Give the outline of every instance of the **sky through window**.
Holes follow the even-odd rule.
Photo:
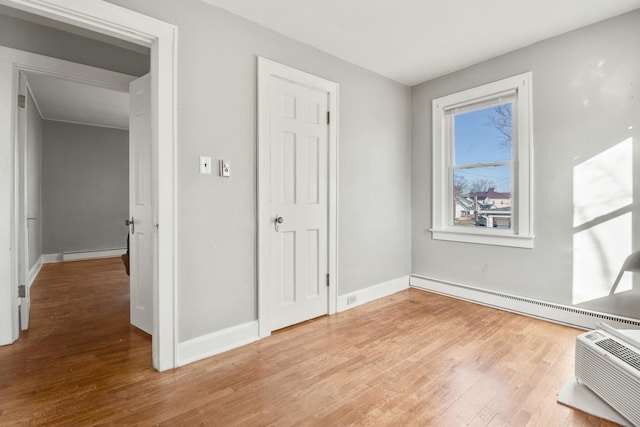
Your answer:
[[[512,155],[510,134],[511,130],[511,119],[512,103],[507,103],[500,105],[458,114],[454,116],[455,155],[454,160],[456,166],[495,162],[512,161]],[[492,184],[497,192],[511,192],[511,168],[503,166],[463,169],[456,170],[456,176],[463,176],[469,184],[483,180]],[[504,136],[508,133],[508,137]]]

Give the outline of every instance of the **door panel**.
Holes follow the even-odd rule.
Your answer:
[[[328,93],[271,76],[271,89],[270,146],[271,152],[271,248],[272,318],[272,329],[278,329],[328,313],[328,293],[325,278],[328,271],[327,239],[328,233],[327,181],[328,177],[328,126],[323,120],[328,110]],[[276,217],[282,217],[284,221],[276,226]]]
[[[290,231],[281,233],[281,252],[279,255],[281,262],[280,285],[281,283],[281,304],[286,305],[294,303],[296,300],[296,290],[295,286],[296,282],[295,272],[296,260],[296,253],[295,249],[296,237],[296,233]]]
[[[319,245],[320,241],[319,236],[319,230],[307,230],[305,234],[306,246],[306,257],[307,277],[306,275],[307,293],[307,297],[318,297],[320,294],[320,273],[321,267],[318,263],[320,259],[319,252]]]
[[[319,192],[320,178],[319,174],[320,170],[320,143],[318,138],[308,136],[306,145],[307,149],[306,188],[307,187],[306,197],[307,204],[315,204],[319,203]]]
[[[153,255],[152,248],[153,234],[152,198],[153,191],[151,182],[152,148],[150,113],[150,76],[146,75],[130,83],[130,121],[129,174],[130,178],[129,189],[130,219],[133,223],[130,227],[130,310],[131,324],[151,334],[153,326],[153,284],[152,269]]]

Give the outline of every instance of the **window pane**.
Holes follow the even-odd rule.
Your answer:
[[[483,167],[454,170],[453,175],[453,188],[452,203],[454,207],[453,218],[453,225],[475,227],[491,227],[501,229],[511,229],[511,208],[512,204],[511,185],[511,166],[497,166],[495,167]]]
[[[455,165],[464,165],[512,160],[512,103],[507,103],[496,106],[467,112],[454,115],[454,141]]]
[[[432,239],[523,248],[533,248],[533,230],[532,226],[533,196],[531,189],[532,142],[531,103],[531,73],[525,73],[458,92],[432,100],[433,157],[432,220]],[[518,173],[514,174],[516,163]]]

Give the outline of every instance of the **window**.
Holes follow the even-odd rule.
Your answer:
[[[523,74],[433,100],[433,225],[432,232],[435,239],[528,248],[533,248],[532,217],[532,195],[531,78],[531,73]]]

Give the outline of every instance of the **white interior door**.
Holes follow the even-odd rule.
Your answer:
[[[270,99],[271,123],[270,151],[271,165],[271,280],[272,293],[271,324],[273,330],[281,328],[323,315],[328,313],[328,290],[327,286],[328,258],[327,240],[328,234],[328,126],[327,121],[328,93],[272,76]]]
[[[24,297],[20,298],[20,329],[24,330],[28,329],[30,313],[30,290],[28,284],[29,261],[28,250],[28,220],[27,149],[27,114],[28,98],[26,79],[24,75],[20,72],[19,77],[19,94],[24,96],[24,103],[20,105],[17,111],[18,125],[17,129],[18,145],[17,149],[18,193],[17,207],[18,229],[18,284],[24,293]]]
[[[130,270],[130,314],[131,324],[152,335],[153,321],[153,279],[152,275],[153,249],[152,243],[153,239],[152,180],[152,143],[150,109],[150,76],[146,75],[130,83],[129,173],[130,178],[129,187],[129,204],[130,216],[129,220]]]

